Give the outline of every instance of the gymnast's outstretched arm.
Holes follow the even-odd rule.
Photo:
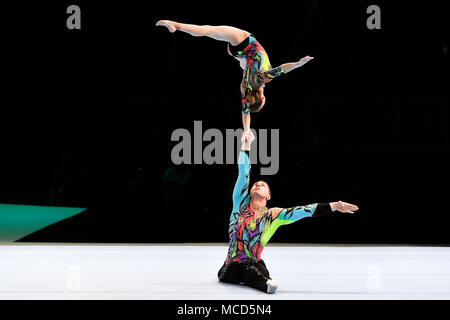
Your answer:
[[[268,70],[263,73],[263,79],[264,83],[268,83],[269,82],[275,78],[281,75],[289,72],[293,70],[302,66],[314,58],[309,56],[306,56],[298,61],[298,62],[285,63],[277,67]]]
[[[297,62],[288,63],[282,64],[283,69],[285,73],[287,73],[293,70],[302,66],[314,58],[309,56],[305,56],[307,57],[304,57]]]
[[[307,217],[325,216],[330,215],[335,211],[345,212],[353,214],[353,213],[360,208],[354,205],[340,201],[336,202],[324,203],[316,203],[304,206],[299,206],[292,208],[272,208],[268,210],[270,218],[269,224],[266,231],[261,238],[261,242],[264,246],[280,226],[293,223]]]
[[[289,224],[297,221],[307,217],[323,216],[332,214],[332,212],[336,211],[353,214],[359,209],[356,205],[340,201],[336,202],[324,203],[316,203],[308,205],[284,209],[280,208],[273,208],[271,213],[273,218],[281,220],[281,224]]]

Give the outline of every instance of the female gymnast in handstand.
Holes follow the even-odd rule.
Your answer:
[[[248,133],[250,129],[250,112],[259,112],[266,102],[266,98],[264,94],[264,88],[265,84],[282,74],[287,73],[297,68],[302,66],[313,58],[309,56],[304,57],[297,62],[287,63],[283,64],[276,68],[272,68],[268,56],[266,52],[259,42],[255,39],[254,35],[244,30],[229,26],[218,26],[186,24],[168,20],[159,20],[155,26],[165,26],[170,32],[181,31],[196,36],[206,36],[216,40],[228,42],[227,47],[228,53],[239,61],[241,67],[244,71],[240,87],[242,100],[242,117],[244,132]]]
[[[268,209],[265,205],[271,196],[270,188],[265,181],[256,181],[248,193],[250,169],[250,162],[249,157],[250,145],[254,138],[252,131],[242,134],[242,144],[238,164],[238,177],[233,192],[233,206],[229,226],[229,247],[225,262],[217,274],[220,281],[235,284],[242,284],[257,289],[266,293],[274,293],[279,285],[271,278],[264,262],[260,257],[263,249],[275,232],[280,226],[287,225],[307,217],[313,217],[333,214],[336,211],[353,214],[359,208],[354,205],[340,201],[327,203],[317,203],[285,209],[276,207]]]

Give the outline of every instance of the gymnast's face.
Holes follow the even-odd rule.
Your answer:
[[[264,95],[264,91],[263,87],[259,87],[261,88],[258,88],[259,99],[261,100],[261,103],[259,107],[256,111],[251,111],[254,112],[259,112],[264,106],[266,102],[266,97]]]
[[[269,187],[267,183],[263,181],[259,181],[255,183],[254,184],[250,191],[250,197],[257,195],[262,198],[265,198],[266,200],[270,200],[271,196]]]

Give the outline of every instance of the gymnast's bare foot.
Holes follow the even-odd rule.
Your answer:
[[[163,26],[167,27],[170,32],[172,33],[176,31],[178,29],[177,24],[178,23],[168,20],[159,20],[156,24],[156,26]]]

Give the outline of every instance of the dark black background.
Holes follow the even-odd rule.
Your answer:
[[[87,212],[41,231],[25,239],[31,241],[158,242],[225,242],[231,205],[231,193],[237,173],[235,165],[173,165],[169,156],[174,143],[169,140],[176,127],[193,131],[194,120],[201,120],[204,128],[233,129],[241,127],[239,82],[242,74],[237,61],[227,54],[225,43],[155,27],[156,21],[164,18],[194,24],[231,25],[251,31],[266,49],[273,66],[295,61],[308,54],[315,57],[312,62],[268,84],[265,90],[267,104],[259,114],[252,115],[252,128],[280,129],[280,168],[277,175],[259,177],[259,165],[253,165],[251,183],[261,178],[269,182],[274,197],[267,205],[282,207],[341,200],[356,204],[361,208],[354,216],[343,214],[328,218],[305,219],[276,233],[271,242],[385,243],[449,244],[450,237],[448,230],[449,124],[448,74],[449,20],[441,2],[414,3],[393,1],[310,1],[254,3],[147,2],[65,1],[41,3],[21,3],[5,8],[4,64],[6,81],[1,112],[1,130],[0,203],[11,203],[87,207]],[[381,30],[368,30],[366,7],[375,3],[381,7]],[[66,9],[72,3],[81,7],[81,30],[68,30]]]

